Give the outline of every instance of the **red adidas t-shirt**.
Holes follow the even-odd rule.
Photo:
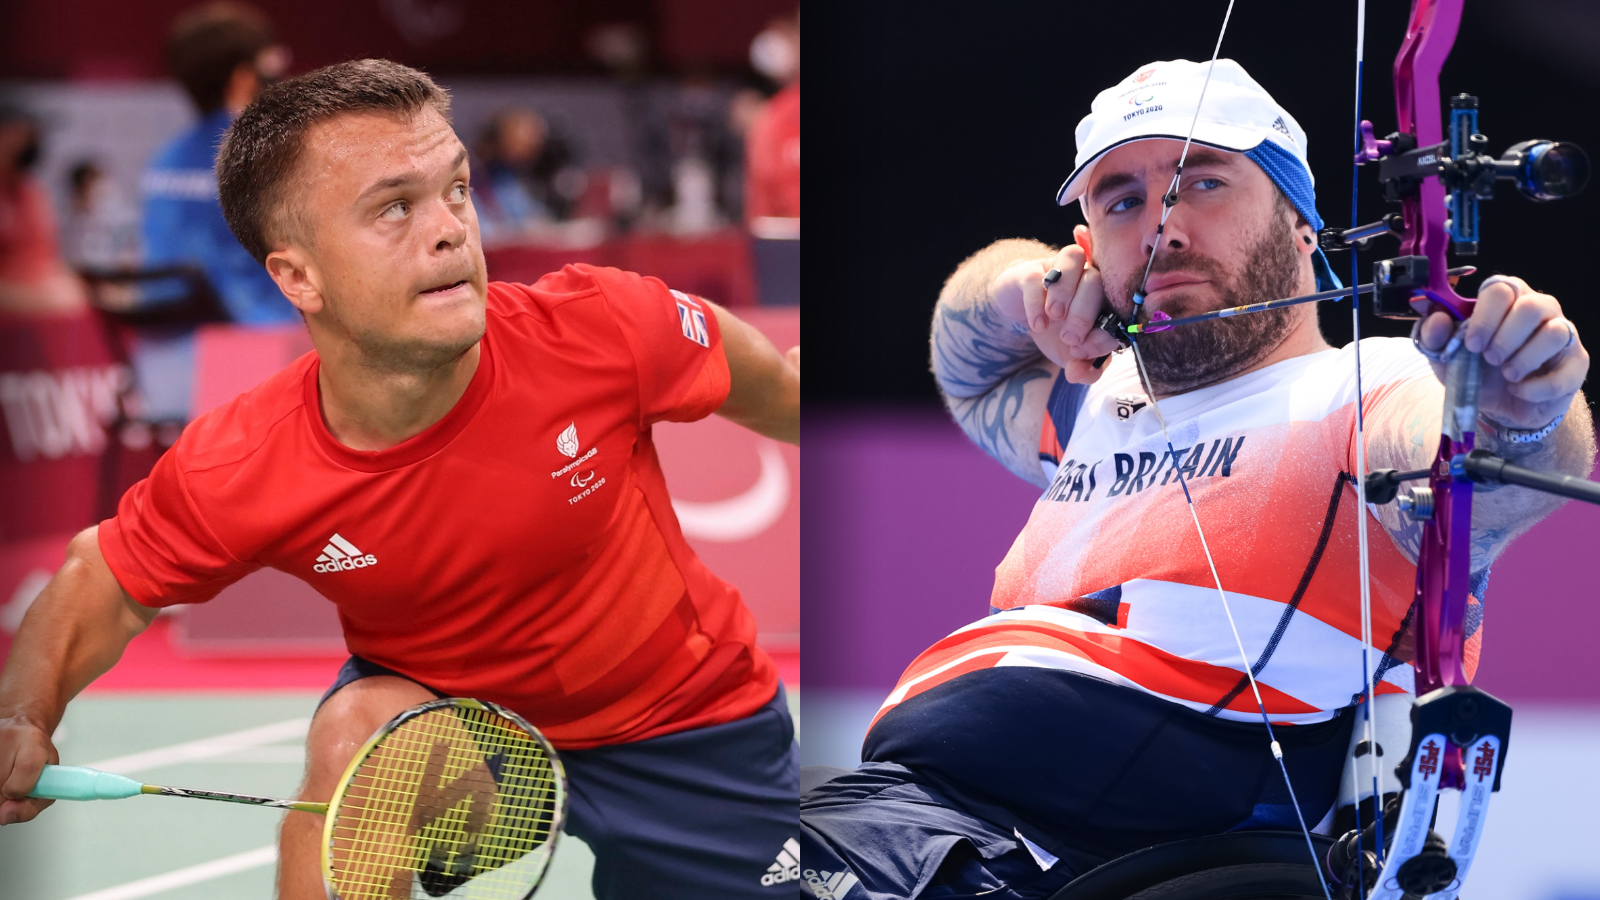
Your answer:
[[[573,265],[530,286],[491,283],[480,365],[456,408],[420,435],[383,451],[352,451],[330,436],[320,412],[317,356],[308,354],[248,393],[194,421],[147,478],[131,488],[98,533],[102,552],[119,582],[136,600],[153,608],[208,600],[233,581],[264,565],[301,577],[337,605],[350,651],[452,695],[498,701],[528,718],[559,747],[576,749],[633,741],[745,717],[773,698],[777,670],[756,644],[756,625],[736,591],[701,564],[681,535],[651,439],[652,422],[697,420],[716,410],[728,396],[729,375],[715,319],[706,305],[653,279],[611,269]]]

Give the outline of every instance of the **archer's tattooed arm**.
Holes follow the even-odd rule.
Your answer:
[[[931,337],[931,368],[946,404],[959,426],[977,445],[1019,477],[1042,487],[1046,484],[1037,456],[1049,392],[1059,367],[1045,359],[1024,324],[1010,321],[990,299],[990,287],[999,274],[1019,261],[1052,257],[1057,249],[1033,240],[1002,240],[967,258],[947,281],[935,307]]]
[[[1475,484],[1472,521],[1471,567],[1475,572],[1489,565],[1512,541],[1567,501],[1553,495],[1506,485]],[[1562,424],[1545,440],[1529,444],[1499,443],[1482,427],[1475,433],[1476,445],[1516,464],[1534,469],[1587,477],[1596,454],[1593,426],[1585,396],[1580,390],[1575,397]],[[1440,436],[1443,386],[1437,392],[1440,403],[1413,407],[1411,414],[1389,426],[1369,431],[1370,468],[1423,469],[1432,465]],[[1415,562],[1421,545],[1422,525],[1401,513],[1396,502],[1377,507],[1377,517],[1406,556]]]

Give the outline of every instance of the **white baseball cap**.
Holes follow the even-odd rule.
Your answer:
[[[1148,63],[1113,87],[1099,93],[1075,131],[1077,148],[1076,167],[1057,193],[1057,204],[1065,205],[1079,199],[1087,189],[1096,163],[1111,149],[1130,142],[1158,138],[1185,140],[1193,126],[1193,143],[1244,154],[1268,142],[1283,152],[1270,154],[1281,164],[1286,153],[1304,174],[1306,191],[1313,186],[1306,158],[1306,135],[1300,126],[1236,61],[1217,58],[1207,85],[1208,62],[1193,62],[1181,59]],[[1286,188],[1285,193],[1301,207],[1299,192]],[[1194,114],[1204,85],[1203,107],[1197,120]],[[1311,200],[1308,218],[1321,227]]]

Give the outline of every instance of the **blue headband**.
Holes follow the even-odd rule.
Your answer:
[[[1259,166],[1283,193],[1314,230],[1320,231],[1325,223],[1316,211],[1314,189],[1309,172],[1298,159],[1272,141],[1264,139],[1259,145],[1243,154]],[[1313,266],[1319,292],[1345,286],[1334,273],[1322,250],[1318,248],[1313,255]]]

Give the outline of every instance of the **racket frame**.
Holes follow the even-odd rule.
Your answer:
[[[327,804],[321,847],[320,863],[325,889],[330,900],[341,900],[334,886],[335,880],[332,868],[334,829],[345,793],[362,765],[385,738],[407,721],[440,709],[473,709],[501,716],[520,728],[542,748],[551,764],[560,796],[552,811],[549,840],[534,852],[545,853],[547,862],[538,879],[529,888],[523,899],[531,898],[548,872],[549,863],[564,828],[568,800],[567,781],[563,765],[555,749],[540,731],[515,712],[492,702],[460,697],[448,697],[426,702],[405,710],[379,728],[355,754],[341,777],[338,786]]]

